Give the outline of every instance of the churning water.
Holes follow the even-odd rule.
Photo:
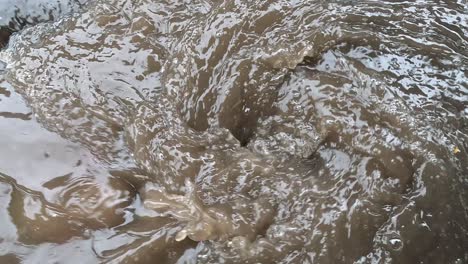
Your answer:
[[[0,0],[0,56],[0,263],[418,263],[468,263],[468,6],[466,0],[399,1],[311,0],[102,0],[90,1]]]

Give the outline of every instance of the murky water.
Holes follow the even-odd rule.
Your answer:
[[[468,6],[466,1],[256,1],[174,0],[18,1],[0,0],[0,46],[9,41],[0,56],[0,263],[468,263]]]

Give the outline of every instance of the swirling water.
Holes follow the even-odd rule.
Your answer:
[[[1,53],[0,120],[2,148],[0,152],[0,263],[468,263],[468,7],[465,0],[423,1],[254,1],[180,0],[24,1],[14,5],[0,0],[0,41],[9,42]]]

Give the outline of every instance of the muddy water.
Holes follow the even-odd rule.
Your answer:
[[[0,54],[0,142],[0,263],[468,263],[468,9],[466,1],[203,1],[113,1],[25,1],[15,5],[0,0],[0,40],[9,43]]]

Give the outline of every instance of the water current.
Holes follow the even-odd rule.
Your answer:
[[[367,1],[347,0],[58,0],[0,0],[0,109],[0,263],[405,263],[468,263],[468,3],[464,0]]]

